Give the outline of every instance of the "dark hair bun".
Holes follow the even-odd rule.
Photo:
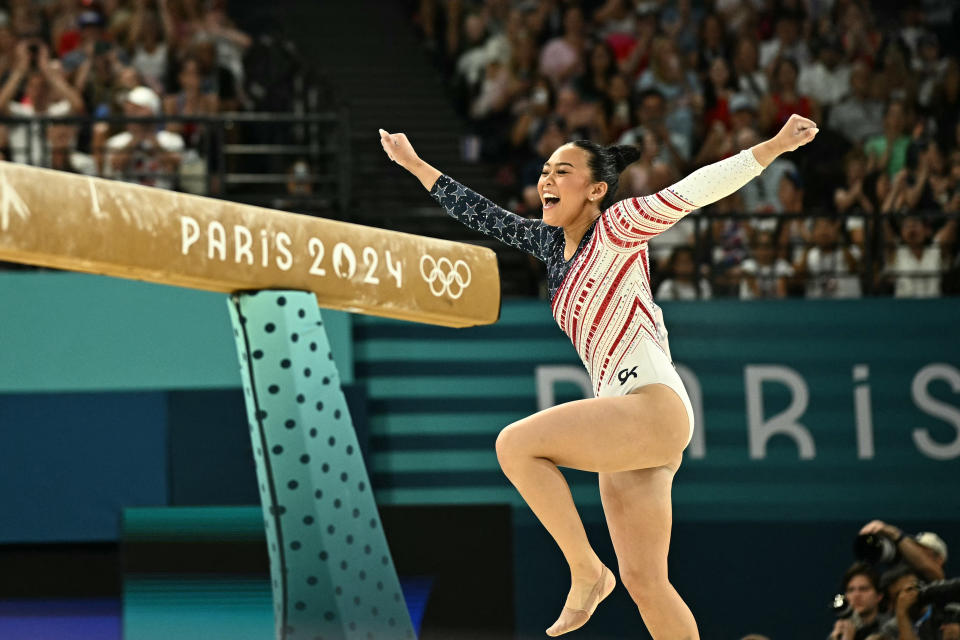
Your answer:
[[[623,171],[626,167],[635,162],[640,158],[641,154],[640,150],[636,147],[631,145],[617,145],[608,147],[608,149],[614,160],[615,167],[618,174]]]

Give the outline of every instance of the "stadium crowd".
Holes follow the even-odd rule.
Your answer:
[[[225,0],[9,0],[0,7],[0,115],[4,118],[0,131],[0,158],[72,172],[115,178],[163,188],[178,188],[198,193],[217,192],[214,144],[219,143],[207,128],[182,116],[207,116],[244,107],[242,56],[252,39],[233,25],[227,14]],[[181,117],[167,121],[112,123],[108,121],[119,116],[131,118]],[[28,118],[75,116],[63,122]]]
[[[622,198],[661,190],[694,169],[746,149],[778,130],[792,112],[811,118],[821,126],[816,144],[777,160],[742,190],[686,219],[651,242],[658,300],[713,297],[856,297],[867,294],[924,297],[960,292],[960,259],[956,247],[960,186],[960,73],[956,37],[960,11],[951,0],[909,0],[892,4],[851,0],[420,0],[415,19],[429,51],[448,77],[451,97],[474,131],[469,146],[478,158],[495,164],[512,211],[539,218],[541,205],[536,187],[542,164],[553,150],[568,140],[586,138],[605,144],[636,144],[643,153],[620,180]]]

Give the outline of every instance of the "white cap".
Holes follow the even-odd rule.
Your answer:
[[[946,561],[948,553],[946,543],[936,534],[932,532],[921,532],[914,536],[917,543],[933,551],[942,557]]]
[[[151,89],[145,86],[139,86],[127,92],[126,101],[141,107],[149,108],[152,114],[159,114],[161,110],[161,102],[159,96]]]

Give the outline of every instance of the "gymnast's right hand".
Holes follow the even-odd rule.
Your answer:
[[[390,159],[406,169],[410,170],[419,159],[406,135],[402,133],[391,134],[382,129],[379,129],[382,147]]]

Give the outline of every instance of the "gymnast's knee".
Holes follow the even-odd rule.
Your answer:
[[[495,447],[498,460],[502,468],[506,469],[520,452],[520,448],[517,435],[517,430],[515,424],[511,424],[501,430],[496,439]]]
[[[620,570],[620,580],[637,606],[641,611],[662,601],[665,594],[670,592],[673,588],[666,575],[659,576],[654,572],[625,569]]]
[[[506,471],[508,467],[517,462],[534,457],[540,457],[535,452],[530,450],[528,439],[524,434],[522,427],[517,423],[512,423],[499,432],[495,446],[498,459],[502,468]]]

